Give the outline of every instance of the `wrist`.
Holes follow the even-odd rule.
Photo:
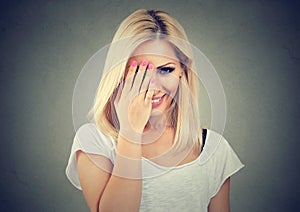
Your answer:
[[[137,130],[122,128],[120,128],[119,133],[120,136],[124,139],[130,142],[140,144],[142,140],[142,138],[143,130]]]

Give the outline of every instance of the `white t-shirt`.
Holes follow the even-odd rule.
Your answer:
[[[159,165],[145,158],[142,158],[143,186],[142,189],[142,198],[140,206],[140,211],[154,212],[161,211],[206,211],[211,198],[215,196],[226,179],[244,167],[243,165],[225,138],[213,130],[208,129],[204,148],[200,155],[194,160],[188,163],[171,168]],[[96,125],[91,122],[80,127],[75,136],[71,151],[70,157],[66,169],[66,174],[71,183],[77,188],[81,190],[80,182],[78,176],[76,164],[76,151],[81,150],[87,153],[105,156],[114,164],[116,153],[116,145],[113,139],[105,135],[98,129]]]

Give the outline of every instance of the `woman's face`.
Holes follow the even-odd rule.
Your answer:
[[[175,96],[178,89],[180,77],[184,73],[177,58],[174,50],[171,44],[166,41],[157,39],[145,42],[136,48],[128,62],[130,65],[134,59],[139,66],[143,60],[146,60],[148,64],[152,64],[154,72],[153,74],[154,78],[154,83],[155,91],[152,100],[152,111],[151,115],[155,115],[155,111],[159,111],[164,112],[170,105],[173,97]]]

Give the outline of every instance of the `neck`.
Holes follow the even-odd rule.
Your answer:
[[[159,114],[151,115],[145,127],[145,131],[154,131],[164,129],[170,126],[170,122],[169,124],[166,115],[162,113]]]

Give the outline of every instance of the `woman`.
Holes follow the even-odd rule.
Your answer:
[[[89,123],[80,127],[75,136],[66,173],[73,185],[82,190],[90,211],[164,211],[172,209],[172,211],[229,211],[229,198],[230,176],[242,168],[242,164],[225,139],[219,134],[211,130],[202,129],[199,122],[197,77],[194,71],[195,67],[191,48],[184,30],[176,20],[165,12],[141,9],[133,13],[122,22],[115,35],[106,60],[105,71],[100,82],[92,111],[95,123]]]

